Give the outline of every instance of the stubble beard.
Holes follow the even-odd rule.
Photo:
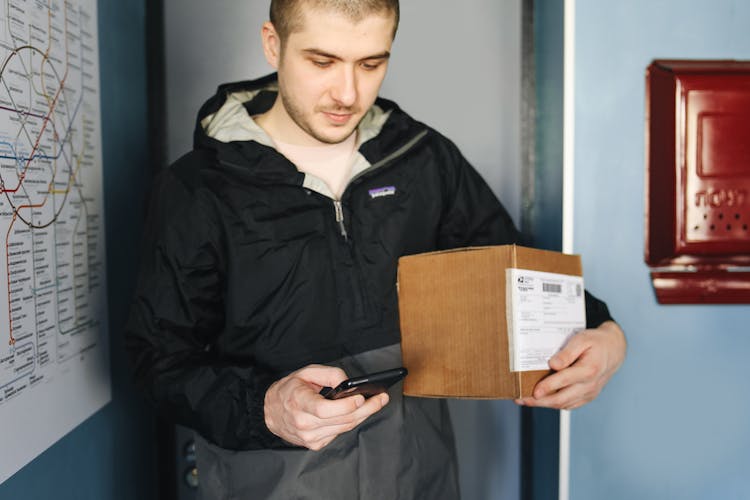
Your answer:
[[[304,113],[299,106],[297,106],[294,100],[289,98],[280,87],[279,92],[279,96],[287,114],[296,125],[306,133],[318,141],[327,144],[338,144],[346,140],[356,129],[363,117],[360,117],[356,124],[352,125],[347,123],[346,127],[347,133],[342,137],[333,138],[323,135],[315,130],[310,122],[305,117]],[[338,108],[340,109],[322,110],[328,112],[345,111],[352,114],[358,113],[358,109],[354,108]],[[313,113],[317,113],[318,109],[313,109]]]

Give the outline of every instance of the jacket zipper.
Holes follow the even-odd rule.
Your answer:
[[[350,180],[349,185],[353,184],[369,173],[380,168],[401,156],[407,152],[423,138],[427,135],[428,131],[424,130],[415,136],[400,148],[379,161],[373,164],[368,168],[358,174]],[[338,224],[340,233],[346,242],[349,240],[345,225],[344,214],[341,200],[333,200],[336,223]],[[245,168],[243,165],[237,164],[219,159],[219,163],[238,168]],[[345,192],[349,189],[347,185]]]
[[[415,136],[403,146],[394,152],[374,164],[351,179],[349,186],[367,174],[382,167],[406,153],[426,135],[427,131],[425,130]],[[340,233],[344,240],[348,242],[348,234],[346,230],[342,202],[339,200],[333,200],[336,221],[339,227]]]
[[[335,211],[335,215],[336,221],[339,226],[340,232],[345,241],[348,241],[348,234],[345,227],[344,218],[344,214],[342,204],[340,200],[333,200]]]

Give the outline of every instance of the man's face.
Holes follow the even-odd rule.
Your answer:
[[[282,117],[286,134],[299,143],[338,143],[349,137],[376,98],[385,75],[392,42],[394,18],[387,13],[369,15],[356,24],[338,13],[304,7],[304,21],[302,29],[289,35],[281,51],[278,66],[279,93],[286,116]]]

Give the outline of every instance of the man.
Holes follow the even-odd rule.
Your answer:
[[[278,73],[258,80],[225,85],[199,111],[194,150],[165,171],[156,184],[148,222],[141,274],[128,327],[128,341],[138,381],[164,415],[195,430],[202,493],[205,498],[454,499],[459,497],[452,430],[444,400],[403,398],[397,389],[365,400],[360,395],[331,402],[318,394],[322,386],[335,386],[347,377],[401,365],[395,280],[398,256],[461,246],[512,243],[519,239],[512,221],[481,178],[449,140],[403,113],[394,103],[376,97],[386,72],[398,20],[398,0],[271,0],[271,20],[261,28],[265,56]],[[601,302],[587,295],[587,330],[578,334],[549,363],[558,372],[541,382],[524,405],[575,408],[593,399],[624,360],[625,338]]]

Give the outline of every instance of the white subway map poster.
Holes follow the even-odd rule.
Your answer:
[[[0,0],[0,201],[0,428],[0,483],[13,474],[111,400],[106,322],[106,290],[96,4],[95,0]]]

